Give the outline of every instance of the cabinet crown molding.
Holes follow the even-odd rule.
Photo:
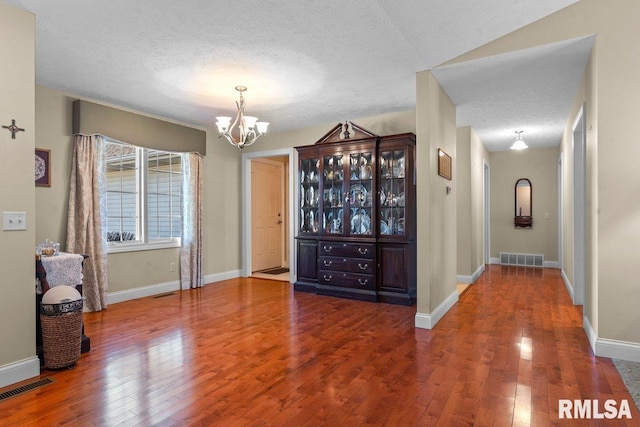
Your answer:
[[[345,121],[345,123],[339,123],[314,144],[325,144],[337,142],[343,142],[368,138],[377,138],[377,135],[365,129],[350,121]]]

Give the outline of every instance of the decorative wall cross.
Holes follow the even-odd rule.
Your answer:
[[[12,134],[11,138],[14,139],[16,139],[16,133],[20,131],[25,131],[25,129],[21,128],[18,127],[15,123],[15,119],[12,119],[12,124],[7,126],[8,125],[2,125],[2,128],[8,129]]]

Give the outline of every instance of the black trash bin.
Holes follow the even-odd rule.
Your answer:
[[[56,369],[74,366],[81,354],[83,297],[73,286],[60,285],[51,288],[43,295],[40,312],[43,346],[44,367],[48,369]]]

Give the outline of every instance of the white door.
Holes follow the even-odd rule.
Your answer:
[[[282,262],[282,237],[284,221],[283,214],[283,187],[284,167],[283,163],[264,159],[256,159],[251,162],[251,195],[252,199],[251,208],[252,242],[252,271],[258,271],[270,268],[280,267]]]

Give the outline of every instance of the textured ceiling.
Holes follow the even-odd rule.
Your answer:
[[[273,0],[216,1],[200,0],[165,1],[151,0],[58,0],[0,0],[36,14],[36,80],[38,84],[81,96],[199,126],[211,126],[216,115],[234,115],[235,85],[246,85],[247,112],[272,123],[270,130],[274,132],[415,108],[415,72],[432,68],[571,4],[577,0],[494,0],[487,2],[460,0],[353,0],[349,1]],[[453,102],[464,102],[459,119],[473,125],[472,106],[477,103],[462,92],[467,85],[453,77],[445,85],[456,91]],[[467,70],[452,68],[459,75],[474,75]],[[528,129],[528,117],[522,117],[520,128]],[[444,80],[448,71],[444,67],[437,75]]]
[[[472,126],[489,151],[507,150],[516,138],[515,131],[523,131],[522,137],[530,147],[541,147],[558,146],[595,40],[594,36],[589,36],[494,56],[433,69],[434,75],[456,106],[457,126]]]

